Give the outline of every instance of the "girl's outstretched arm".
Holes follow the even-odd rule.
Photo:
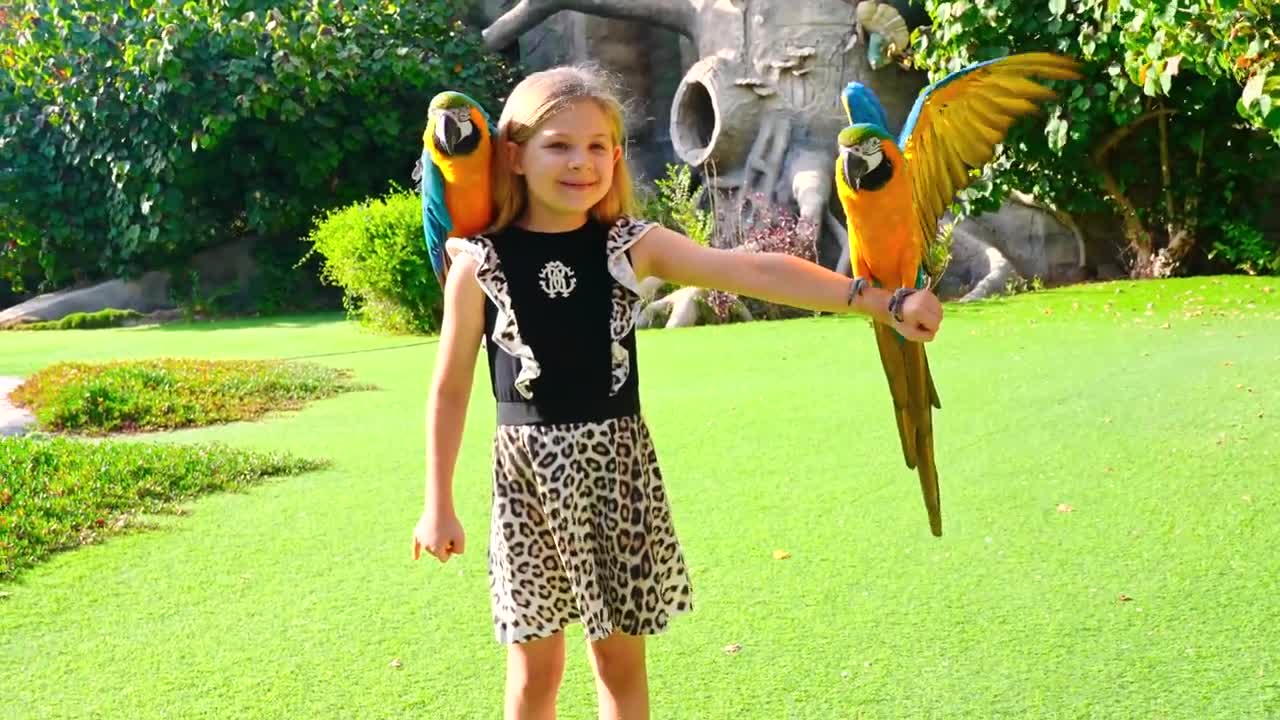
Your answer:
[[[656,227],[644,234],[632,249],[632,261],[638,277],[655,276],[674,283],[718,289],[790,306],[835,313],[859,312],[896,329],[909,340],[928,341],[933,339],[942,318],[941,304],[931,292],[920,291],[908,296],[902,305],[903,322],[898,322],[890,315],[888,307],[892,292],[879,288],[866,287],[857,297],[851,294],[853,280],[814,263],[782,253],[744,253],[705,247],[678,233],[662,227]]]
[[[460,554],[466,549],[463,531],[454,511],[452,481],[463,432],[478,350],[484,327],[483,294],[475,277],[476,260],[466,253],[458,253],[446,278],[443,319],[427,410],[427,465],[424,510],[414,532],[413,558],[417,559],[423,549],[443,562],[453,554]]]

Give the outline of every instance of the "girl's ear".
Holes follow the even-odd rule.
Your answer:
[[[621,145],[615,144],[613,150],[613,163],[616,165],[622,156],[623,151]]]
[[[520,145],[511,141],[505,141],[505,150],[508,155],[509,165],[515,174],[524,174],[521,160]]]

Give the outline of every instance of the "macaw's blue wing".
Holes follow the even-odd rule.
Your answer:
[[[422,202],[425,240],[431,264],[440,285],[443,289],[448,266],[445,243],[452,226],[445,200],[445,183],[442,173],[432,160],[429,148],[424,148],[420,162],[420,187]]]
[[[887,114],[875,93],[869,88],[861,83],[854,81],[847,85],[842,95],[842,102],[850,125],[863,124],[874,124],[888,131],[888,125]]]

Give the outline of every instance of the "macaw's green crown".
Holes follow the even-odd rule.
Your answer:
[[[894,142],[895,138],[885,129],[875,124],[857,124],[845,128],[839,132],[838,143],[841,147],[853,147],[873,137],[886,141]]]
[[[471,107],[475,104],[465,95],[454,91],[444,91],[436,95],[432,100],[430,104],[430,109],[457,109],[467,107]]]

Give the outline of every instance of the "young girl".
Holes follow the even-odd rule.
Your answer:
[[[736,253],[702,247],[672,230],[629,217],[633,188],[622,153],[622,108],[600,74],[580,67],[562,67],[530,75],[514,89],[500,117],[493,177],[497,218],[489,234],[447,243],[454,262],[446,279],[444,317],[428,411],[428,458],[425,509],[413,532],[413,557],[424,549],[443,563],[467,544],[453,506],[452,477],[462,435],[478,346],[484,342],[498,415],[493,447],[492,508],[488,558],[492,612],[498,641],[508,645],[505,718],[553,718],[565,657],[563,628],[574,621],[585,625],[602,718],[648,718],[644,636],[665,631],[672,616],[692,610],[690,583],[673,524],[654,447],[640,410],[635,325],[649,278],[718,289],[819,311],[864,313],[917,341],[932,340],[942,317],[941,305],[927,290],[907,295],[890,315],[890,292],[870,287],[854,294],[851,279],[789,255]]]

